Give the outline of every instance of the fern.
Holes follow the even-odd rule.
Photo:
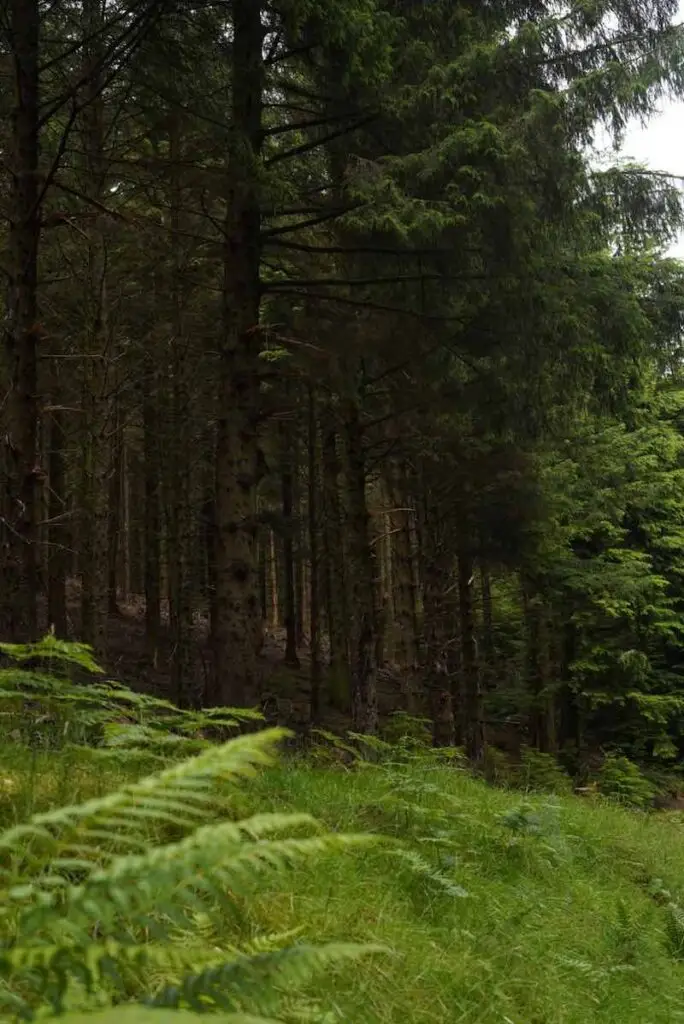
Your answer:
[[[232,1013],[226,1020],[247,1022],[246,1013],[275,1014],[289,988],[306,983],[313,973],[339,961],[367,954],[371,947],[340,944],[320,947],[298,944],[225,949],[205,942],[198,923],[229,912],[238,899],[250,896],[259,880],[329,853],[373,842],[375,837],[328,833],[309,815],[257,814],[240,821],[228,820],[230,786],[272,762],[285,731],[276,729],[239,737],[102,798],[41,814],[0,834],[0,1011],[6,1018],[30,1020],[39,1014],[103,1010],[103,1004],[134,998],[160,1010]],[[168,827],[186,834],[168,843],[159,838]]]
[[[244,722],[264,721],[257,710],[221,708],[198,711],[179,709],[166,700],[135,692],[115,681],[93,679],[103,674],[89,646],[57,640],[49,635],[37,643],[24,645],[0,644],[0,651],[16,664],[0,670],[0,713],[4,716],[8,731],[31,745],[41,744],[56,747],[69,743],[85,746],[142,751],[153,755],[186,757],[209,745],[207,734],[233,732]]]
[[[442,871],[436,868],[415,851],[402,849],[394,851],[394,856],[406,864],[414,875],[421,878],[431,890],[442,892],[452,898],[465,898],[469,895],[467,891]]]

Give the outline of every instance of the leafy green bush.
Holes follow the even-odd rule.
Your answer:
[[[139,1004],[129,1015],[130,1021],[162,1020],[141,1009],[143,1005],[168,1012],[188,1011],[224,1013],[231,1022],[255,1020],[247,1014],[278,1014],[289,989],[307,981],[312,972],[338,960],[368,953],[371,947],[343,943],[319,947],[291,942],[291,936],[271,938],[260,947],[237,942],[228,946],[203,939],[203,931],[234,916],[263,879],[330,852],[368,844],[373,837],[326,832],[307,814],[256,813],[243,820],[230,820],[233,784],[273,761],[274,748],[286,733],[276,729],[234,738],[104,797],[43,813],[0,834],[0,1016],[20,1020],[103,1011],[120,1003]]]
[[[521,752],[520,762],[516,768],[515,779],[517,787],[527,792],[541,792],[559,794],[569,793],[572,789],[572,781],[553,756],[549,754],[540,752],[532,748],[524,747]]]
[[[603,796],[627,806],[638,808],[644,808],[650,804],[655,792],[655,788],[643,774],[637,765],[625,756],[613,754],[607,754],[597,774],[597,779],[599,790]]]
[[[396,711],[391,714],[382,731],[383,740],[395,746],[404,746],[409,748],[426,749],[432,746],[432,731],[429,719],[411,715],[403,711]]]

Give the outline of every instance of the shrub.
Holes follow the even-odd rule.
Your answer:
[[[636,764],[623,755],[607,754],[597,774],[597,779],[599,790],[603,796],[627,806],[639,808],[644,808],[650,804],[655,792],[655,788],[642,773]]]
[[[532,748],[524,747],[521,752],[521,757],[516,773],[516,785],[525,791],[561,794],[572,792],[572,785],[570,778],[552,755],[540,752]]]
[[[391,714],[382,731],[383,739],[391,744],[412,748],[425,749],[430,748],[432,744],[432,732],[430,720],[422,717],[417,717],[402,711],[396,711]]]

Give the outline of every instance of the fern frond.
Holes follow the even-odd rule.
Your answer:
[[[61,663],[67,665],[77,666],[92,674],[100,674],[104,671],[94,659],[92,647],[85,644],[60,640],[52,634],[48,634],[38,642],[26,644],[20,644],[0,643],[0,652],[21,664],[28,661],[43,660]]]
[[[275,746],[287,731],[274,729],[236,738],[100,799],[34,816],[26,825],[13,827],[0,835],[0,1016],[15,1020],[66,1014],[71,1021],[103,1015],[102,1004],[138,994],[158,1021],[163,1011],[191,1021],[188,1011],[222,1013],[231,1024],[261,1024],[285,1005],[296,1015],[317,1009],[292,990],[329,965],[378,951],[382,948],[340,943],[319,948],[291,943],[293,933],[254,940],[247,950],[205,940],[218,911],[241,909],[243,896],[252,892],[261,879],[333,851],[377,842],[380,837],[327,833],[307,814],[260,813],[241,821],[220,820],[228,805],[223,785],[250,776],[273,761]],[[158,845],[165,824],[188,829],[190,833],[176,841]],[[122,1014],[132,1020],[137,1008],[116,1009],[118,1024]]]
[[[132,844],[143,844],[146,837],[144,827],[171,820],[176,825],[194,827],[201,820],[215,815],[221,803],[220,783],[252,776],[258,768],[272,763],[275,748],[288,731],[280,729],[270,729],[259,733],[236,737],[222,746],[209,748],[193,758],[174,765],[107,796],[91,800],[81,805],[62,808],[34,816],[28,823],[15,826],[0,834],[0,879],[8,886],[33,875],[42,875],[40,886],[46,888],[55,883],[46,881],[45,870],[49,863],[78,851],[82,860],[91,858],[95,866]]]
[[[435,867],[413,850],[399,849],[392,852],[393,856],[408,866],[412,873],[421,878],[436,890],[440,890],[447,895],[454,898],[465,898],[469,895],[467,891],[442,872]]]
[[[161,915],[185,928],[191,921],[187,912],[253,892],[256,880],[268,873],[276,873],[327,853],[373,842],[375,837],[334,834],[326,834],[303,838],[291,837],[271,840],[259,837],[294,826],[316,824],[305,815],[293,816],[290,823],[284,815],[262,815],[238,824],[228,822],[200,829],[181,842],[152,849],[145,853],[116,859],[104,869],[93,872],[84,885],[65,888],[65,873],[72,865],[60,863],[47,886],[42,877],[37,884],[21,887],[15,897],[17,903],[30,904],[23,911],[19,927],[23,935],[58,935],[63,931],[65,917],[77,941],[84,941],[95,919],[102,936],[117,935],[123,922]],[[250,832],[257,837],[252,841],[243,841]]]
[[[272,1013],[279,1000],[281,987],[300,987],[310,981],[313,975],[334,964],[374,954],[390,954],[389,948],[379,945],[344,943],[332,943],[321,946],[298,945],[252,957],[241,957],[216,967],[212,967],[187,977],[180,986],[168,986],[149,1001],[150,1005],[167,1009],[189,1008],[195,1010],[206,1009],[210,1006],[219,1010],[235,1011],[240,1009],[240,1003],[247,999],[259,1013]]]

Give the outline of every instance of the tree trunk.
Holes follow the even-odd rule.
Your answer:
[[[309,383],[308,422],[308,521],[310,564],[310,696],[311,718],[316,722],[320,715],[322,670],[320,624],[320,587],[321,571],[319,547],[318,494],[318,482],[317,465],[318,443],[316,396],[314,386]]]
[[[171,287],[172,329],[168,344],[169,387],[166,398],[167,412],[166,437],[167,462],[163,474],[167,487],[165,500],[168,574],[169,635],[171,650],[171,685],[173,697],[180,707],[192,707],[201,704],[201,697],[195,686],[192,643],[192,607],[193,603],[192,556],[193,534],[191,506],[193,487],[191,468],[192,452],[192,430],[187,380],[189,372],[188,341],[184,320],[184,276],[181,172],[184,158],[181,118],[175,111],[171,119],[169,150],[171,165],[171,220],[172,250]]]
[[[376,634],[375,617],[374,564],[370,539],[370,527],[366,496],[366,481],[363,437],[358,408],[355,402],[349,402],[347,410],[345,427],[348,467],[349,550],[352,579],[352,615],[351,674],[352,721],[355,731],[374,735],[378,725],[377,691],[377,668],[375,662],[375,646]]]
[[[268,605],[269,609],[268,620],[273,629],[278,629],[280,625],[279,577],[278,568],[278,549],[275,531],[270,529],[269,534],[268,561],[269,597]]]
[[[84,370],[82,383],[83,421],[84,434],[81,479],[80,567],[82,584],[81,607],[81,628],[83,637],[102,657],[106,652],[107,603],[108,597],[108,483],[112,465],[108,436],[112,433],[111,412],[111,393],[113,385],[109,372],[111,363],[110,342],[107,318],[107,252],[103,217],[94,216],[87,229],[87,261],[84,302]],[[101,91],[102,31],[103,12],[100,0],[83,0],[82,26],[86,103],[80,115],[80,134],[83,149],[82,190],[95,206],[103,202],[106,186],[106,168],[104,154],[104,115]]]
[[[281,485],[283,528],[285,627],[286,635],[285,663],[291,667],[298,668],[300,664],[297,651],[298,632],[297,627],[297,614],[298,610],[295,586],[295,576],[294,539],[295,525],[293,511],[293,470],[295,438],[290,424],[284,424],[281,428],[281,456],[282,460]]]
[[[419,560],[423,573],[423,596],[424,604],[422,658],[422,676],[426,686],[433,727],[433,741],[436,747],[454,746],[457,740],[453,695],[453,676],[451,672],[449,616],[447,596],[449,576],[446,563],[446,554],[441,525],[435,521],[435,517],[430,505],[430,495],[424,491],[420,505],[419,537],[421,556]]]
[[[413,682],[418,664],[416,600],[413,560],[410,531],[412,514],[409,510],[406,496],[400,482],[398,470],[393,468],[389,494],[391,504],[390,517],[392,570],[393,584],[393,609],[394,617],[392,634],[394,639],[392,656],[401,673],[405,699],[408,711],[414,710]]]
[[[324,539],[326,559],[326,606],[330,656],[330,695],[334,705],[340,710],[348,711],[350,698],[349,640],[349,622],[343,538],[342,533],[342,515],[339,486],[341,469],[337,451],[337,435],[332,423],[324,421],[322,433],[322,453],[324,520]]]
[[[144,578],[145,606],[145,634],[148,660],[155,669],[158,663],[161,626],[161,496],[160,492],[162,473],[159,432],[160,428],[158,403],[159,399],[158,354],[151,351],[151,345],[149,339],[144,354],[142,406],[144,475]]]
[[[121,425],[119,421],[119,410],[117,401],[114,416],[115,434],[113,444],[112,463],[108,484],[107,519],[108,541],[107,545],[108,561],[108,594],[107,601],[109,615],[117,615],[119,611],[118,600],[119,562],[121,547],[121,536],[123,520],[123,441]]]
[[[216,641],[218,626],[216,575],[216,510],[214,494],[210,492],[205,499],[203,506],[203,517],[205,541],[208,615],[209,623],[209,635],[210,667],[205,679],[203,703],[206,706],[214,706],[218,703],[220,698],[217,673]]]
[[[463,726],[466,754],[470,760],[476,763],[480,762],[484,754],[485,744],[481,687],[477,647],[473,595],[474,565],[470,555],[462,547],[458,560],[458,586],[461,632],[462,670],[462,698]]]
[[[485,691],[492,689],[495,681],[495,658],[491,579],[488,567],[482,563],[480,571],[482,613],[483,668]]]
[[[219,702],[244,705],[258,687],[262,623],[259,612],[257,569],[255,562],[255,495],[259,477],[258,439],[259,403],[260,220],[258,159],[262,140],[263,34],[260,3],[255,0],[233,0],[232,93],[231,123],[233,140],[227,171],[227,194],[224,237],[223,334],[220,348],[216,470],[216,625],[214,641]]]
[[[48,626],[54,630],[57,637],[66,638],[68,634],[66,592],[66,582],[70,536],[69,522],[67,513],[64,447],[65,442],[63,413],[57,408],[50,413],[49,449],[48,554],[47,562],[48,576]]]
[[[5,314],[4,347],[9,389],[6,401],[2,434],[5,492],[0,501],[0,559],[4,568],[0,591],[0,636],[8,640],[34,639],[37,631],[37,600],[39,587],[37,549],[38,484],[42,475],[38,463],[37,349],[39,338],[37,299],[37,264],[40,233],[40,199],[38,170],[39,148],[39,84],[38,71],[40,14],[38,0],[10,0],[10,36],[15,74],[10,161],[11,185],[8,208],[10,212],[8,247],[9,284]]]

